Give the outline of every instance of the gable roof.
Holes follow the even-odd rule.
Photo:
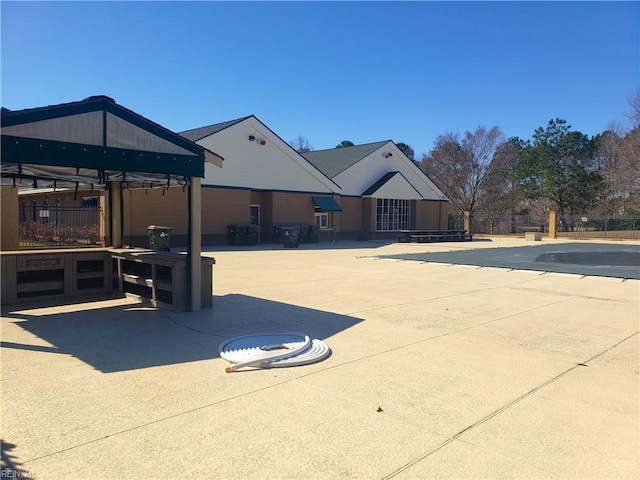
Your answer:
[[[58,178],[80,178],[79,172],[83,169],[89,170],[85,176],[92,179],[91,183],[101,184],[108,178],[128,178],[132,173],[151,174],[146,176],[150,181],[169,182],[168,176],[185,177],[204,177],[204,164],[207,154],[222,159],[207,149],[118,104],[107,95],[91,96],[80,101],[15,111],[1,109],[2,141],[2,175],[17,178],[25,177]]]
[[[243,121],[251,117],[252,115],[248,116],[237,119],[219,123],[208,126],[201,127],[181,132],[178,133],[192,142],[196,142],[201,139],[216,133],[227,128]]]
[[[329,178],[333,178],[342,172],[360,161],[389,142],[389,140],[377,142],[367,144],[323,150],[307,152],[301,154],[303,157]]]
[[[423,199],[422,195],[407,179],[403,174],[397,171],[387,173],[362,193],[363,197],[369,196],[373,197],[386,198],[417,199]]]

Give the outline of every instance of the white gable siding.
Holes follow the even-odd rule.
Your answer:
[[[432,200],[446,200],[444,194],[397,148],[393,142],[389,142],[332,179],[341,186],[343,195],[360,195],[387,173],[397,171],[401,173],[405,178],[419,193],[423,199]],[[412,199],[415,197],[385,197],[390,198]],[[386,152],[392,153],[392,157],[384,158]],[[377,195],[378,198],[383,198]]]
[[[327,193],[338,190],[338,188],[284,142],[266,128],[253,116],[241,122],[196,142],[224,157],[223,169],[216,168],[211,165],[205,165],[205,177],[201,184],[206,185],[249,188],[256,189]],[[250,135],[256,136],[254,141],[249,140]],[[260,145],[260,140],[264,140],[266,145]]]
[[[421,194],[410,184],[407,181],[403,176],[398,173],[394,176],[377,190],[370,195],[374,198],[393,199],[416,200],[422,199]]]

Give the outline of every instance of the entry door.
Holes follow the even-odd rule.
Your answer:
[[[251,208],[250,215],[250,223],[256,225],[257,225],[258,243],[260,242],[260,205],[258,204],[252,204],[250,208]]]

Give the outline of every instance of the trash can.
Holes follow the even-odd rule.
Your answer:
[[[311,225],[308,230],[307,237],[307,242],[310,243],[318,243],[319,231],[319,226],[317,225]]]
[[[233,224],[228,226],[229,240],[229,245],[236,246],[241,246],[246,245],[246,237],[247,229],[246,225]]]
[[[308,237],[309,225],[303,224],[302,224],[298,227],[300,228],[299,239],[299,243],[308,243]]]
[[[246,245],[257,245],[258,241],[258,226],[255,224],[250,224],[246,226],[246,237],[245,241]]]
[[[282,235],[284,248],[299,248],[299,227],[295,226],[285,227],[280,227],[280,231]]]
[[[170,239],[172,227],[161,226],[153,225],[148,226],[148,234],[150,247],[152,250],[165,251],[171,251],[170,246]]]

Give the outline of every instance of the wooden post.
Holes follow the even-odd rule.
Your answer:
[[[557,238],[557,216],[556,211],[550,209],[549,214],[549,230],[548,235],[550,239],[554,239]]]
[[[0,249],[6,251],[19,250],[19,212],[18,189],[10,186],[0,186],[1,196],[1,206],[2,210],[0,232]]]
[[[191,230],[188,236],[190,243],[189,247],[190,251],[189,259],[191,263],[188,271],[191,277],[190,283],[191,289],[191,300],[190,311],[201,311],[201,284],[202,280],[201,259],[201,178],[192,176],[190,189],[191,193],[189,197],[189,214],[191,218],[190,224]]]
[[[471,227],[471,212],[469,211],[465,211],[464,214],[464,229],[468,234],[472,234]]]
[[[110,229],[111,236],[110,241],[110,245],[115,248],[122,248],[122,234],[123,236],[122,227],[123,224],[122,219],[122,187],[121,182],[115,181],[111,183],[111,186],[109,192],[110,199],[109,204],[110,209],[109,213]]]

